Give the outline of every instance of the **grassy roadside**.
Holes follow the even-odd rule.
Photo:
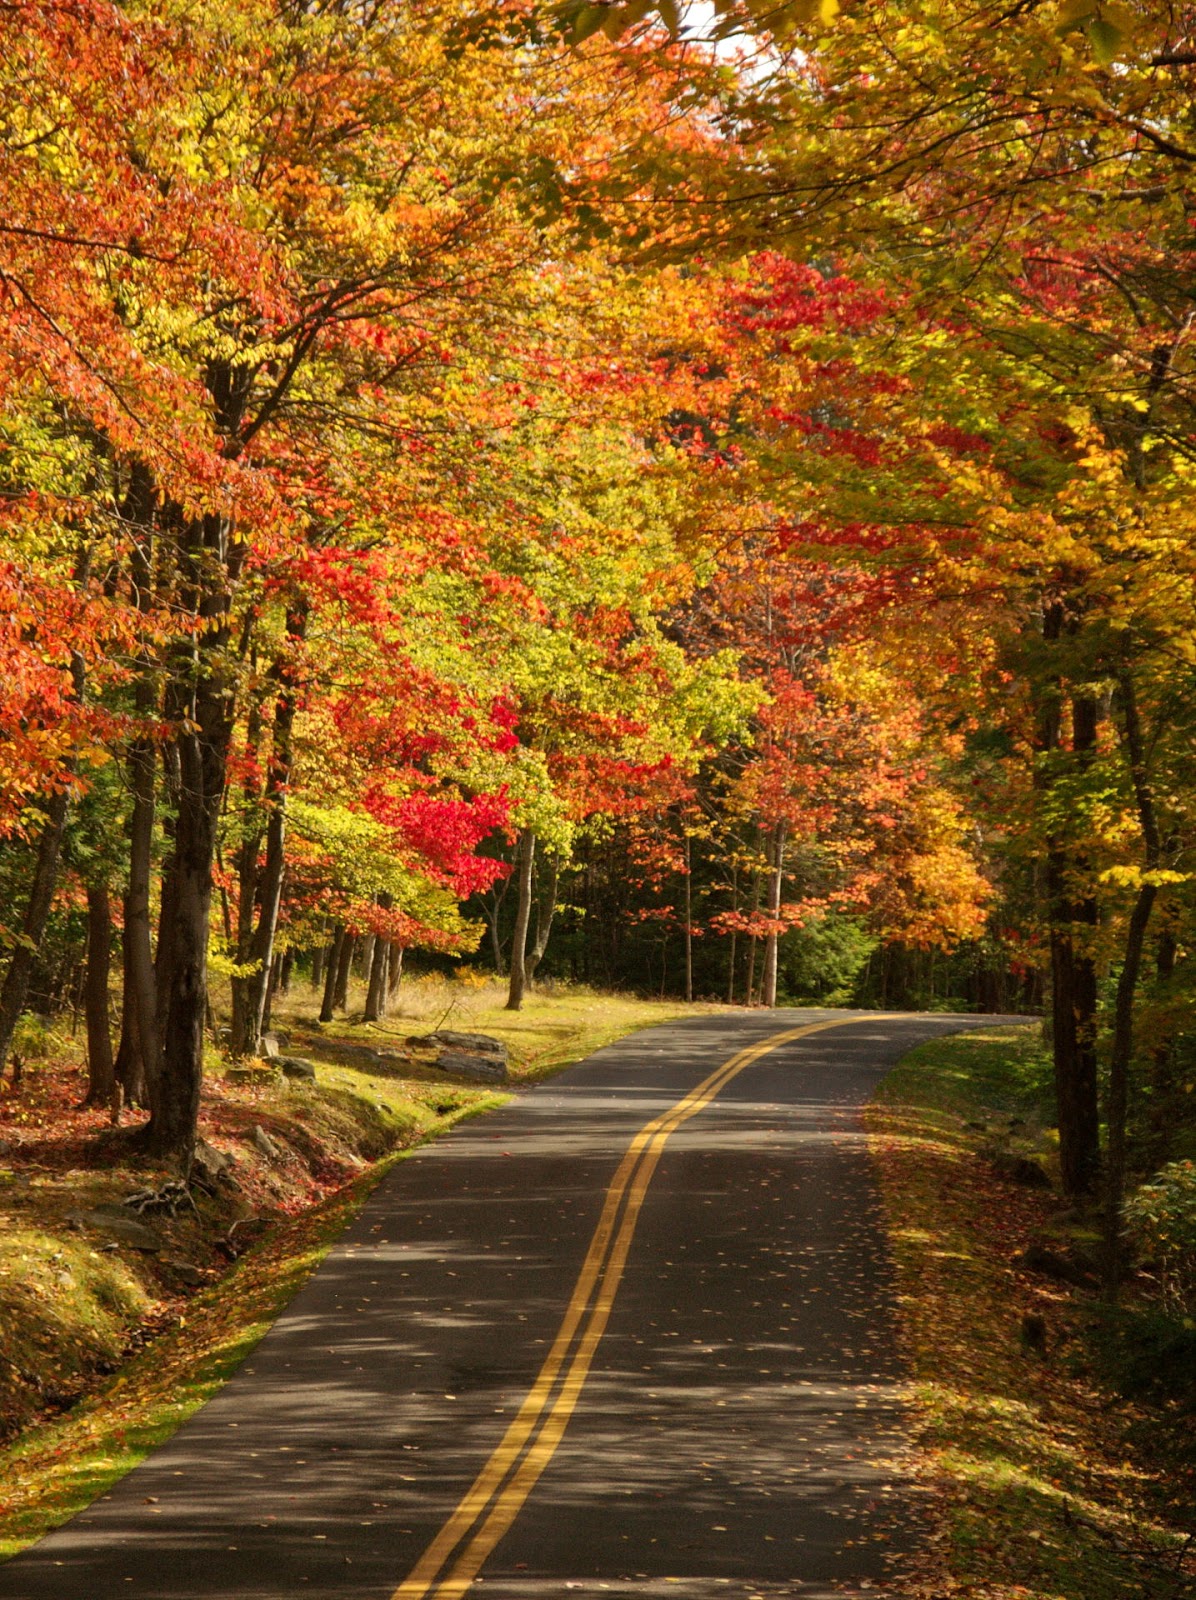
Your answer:
[[[1032,1027],[977,1030],[932,1042],[909,1053],[885,1082],[868,1115],[871,1142],[879,1165],[897,1273],[905,1345],[914,1377],[919,1458],[931,1505],[929,1538],[901,1593],[913,1596],[966,1596],[983,1600],[1181,1600],[1196,1584],[1196,1549],[1185,1543],[1196,1522],[1190,1473],[1185,1473],[1172,1420],[1129,1402],[1102,1382],[1092,1340],[1097,1323],[1093,1290],[1083,1282],[1091,1239],[1080,1216],[1063,1210],[1056,1194],[1009,1177],[1019,1159],[1052,1169],[1052,1140],[1046,1128],[1047,1064]],[[1030,1245],[1065,1263],[1075,1283],[1030,1267],[1022,1257]]]
[[[494,1034],[510,1046],[512,1085],[528,1084],[634,1030],[702,1009],[579,992],[529,996],[521,1013],[504,1012],[496,985],[463,987],[438,980],[411,984],[397,1013],[382,1024],[316,1027],[310,999],[301,997],[276,1020],[292,1034],[291,1050],[316,1060],[316,1086],[265,1088],[229,1082],[216,1062],[205,1095],[200,1128],[209,1144],[235,1160],[236,1188],[161,1226],[166,1246],[156,1255],[108,1243],[70,1223],[71,1210],[111,1202],[160,1178],[126,1156],[120,1131],[108,1129],[101,1114],[76,1110],[84,1074],[78,1059],[48,1060],[18,1096],[0,1102],[0,1331],[0,1394],[12,1426],[28,1422],[29,1395],[48,1401],[0,1452],[0,1559],[10,1556],[86,1505],[166,1438],[225,1382],[312,1272],[383,1174],[414,1149],[458,1121],[502,1103],[507,1096],[417,1065],[400,1071],[336,1061],[338,1043],[388,1045],[444,1025]],[[212,1249],[241,1221],[264,1225],[262,1241],[232,1263]],[[274,1144],[273,1157],[258,1147],[259,1130]]]

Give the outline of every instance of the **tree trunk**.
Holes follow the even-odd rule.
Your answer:
[[[353,959],[357,942],[356,936],[346,931],[338,955],[335,970],[333,997],[334,1008],[343,1012],[347,1009]]]
[[[184,661],[175,659],[175,689],[185,691],[186,710],[175,726],[174,749],[178,762],[179,790],[173,854],[163,891],[164,914],[159,952],[164,981],[160,995],[164,1019],[156,1080],[150,1082],[152,1107],[146,1142],[149,1151],[186,1172],[193,1154],[202,1078],[204,1033],[207,1010],[207,961],[210,906],[218,820],[224,790],[233,714],[232,689],[226,681],[223,657],[228,643],[227,616],[233,575],[227,522],[214,514],[185,526],[179,543],[191,589],[184,597],[203,629]]]
[[[148,1107],[150,1078],[158,1058],[158,1009],[151,925],[151,894],[156,796],[156,752],[153,738],[145,734],[135,739],[128,750],[127,767],[132,806],[129,828],[129,875],[123,903],[122,964],[124,986],[122,1036],[116,1064],[126,1103]],[[138,610],[146,615],[153,605],[153,580],[155,499],[151,474],[141,463],[134,463],[123,511],[125,525],[131,532],[130,569]],[[150,658],[142,653],[133,693],[135,715],[143,728],[159,710],[159,694]]]
[[[1130,917],[1121,972],[1117,988],[1106,1108],[1107,1140],[1105,1179],[1105,1277],[1107,1290],[1114,1292],[1122,1271],[1121,1219],[1125,1185],[1129,1076],[1134,1040],[1134,1004],[1148,924],[1158,892],[1157,883],[1142,883]],[[1129,762],[1144,847],[1144,866],[1148,874],[1159,871],[1162,849],[1134,683],[1127,667],[1119,679]]]
[[[337,985],[344,946],[349,938],[343,925],[337,924],[334,931],[333,939],[327,954],[322,1001],[319,1017],[320,1023],[332,1022],[335,1012]]]
[[[557,889],[559,884],[560,857],[555,853],[551,858],[545,886],[536,898],[535,933],[532,946],[525,958],[525,982],[530,985],[546,950],[555,914]]]
[[[784,854],[787,830],[782,822],[775,829],[772,844],[772,858],[768,897],[768,913],[774,924],[779,918],[783,887],[784,865]],[[769,1009],[775,1008],[777,991],[778,945],[779,935],[775,925],[767,934],[762,985],[762,1004]]]
[[[522,1006],[527,980],[527,939],[531,908],[533,874],[536,836],[531,828],[521,831],[519,843],[518,903],[511,948],[509,989],[506,1009],[519,1010]]]
[[[246,830],[236,853],[236,872],[238,888],[236,936],[234,959],[238,966],[248,966],[252,959],[262,830],[258,823],[260,799],[252,771],[260,746],[262,733],[262,708],[260,698],[255,696],[249,707],[245,745],[250,770],[240,791]],[[259,1028],[252,1019],[253,997],[250,977],[235,975],[231,978],[230,1054],[237,1059],[253,1054]]]
[[[121,1033],[114,1068],[125,1105],[148,1109],[148,1089],[144,1057],[140,1036],[140,1012],[132,966],[132,950],[126,898],[125,924],[122,933],[122,988]]]
[[[114,1123],[120,1110],[120,1096],[112,1051],[112,1027],[109,1020],[109,981],[112,970],[112,910],[106,883],[89,883],[88,888],[88,959],[83,987],[83,1007],[88,1035],[88,1092],[82,1102],[87,1106],[108,1106]]]
[[[55,891],[61,845],[69,809],[69,794],[64,790],[50,797],[45,806],[45,820],[38,841],[32,883],[21,926],[21,940],[14,948],[0,995],[0,1075],[5,1067],[18,1021],[25,1009],[32,972],[39,952]]]
[[[692,1003],[693,997],[693,958],[692,911],[691,839],[687,833],[685,838],[684,905],[684,922],[685,1000]]]
[[[326,946],[322,943],[315,946],[312,951],[310,978],[310,986],[314,992],[321,989],[326,953]]]
[[[400,987],[403,969],[404,947],[400,942],[391,942],[388,966],[388,1002],[393,1003]]]
[[[1094,895],[1085,886],[1088,863],[1067,834],[1056,831],[1046,839],[1046,911],[1050,949],[1052,1038],[1062,1189],[1075,1198],[1093,1193],[1099,1180],[1100,1154],[1096,1023],[1098,980],[1094,949],[1099,910]],[[1062,685],[1057,675],[1045,691],[1039,717],[1038,747],[1044,761],[1039,787],[1048,791],[1056,779],[1052,766],[1062,752],[1061,727]],[[1072,756],[1081,767],[1090,763],[1095,749],[1099,708],[1090,696],[1075,696],[1072,701]],[[1057,598],[1045,605],[1042,629],[1045,642],[1058,642],[1065,629],[1064,605]]]
[[[88,928],[85,991],[84,995],[87,1039],[88,1088],[84,1106],[109,1106],[113,1121],[118,1119],[119,1097],[112,1046],[109,1012],[110,998],[110,972],[113,929],[108,887],[103,883],[87,887]]]
[[[389,950],[388,941],[381,937],[375,937],[369,970],[367,995],[363,1020],[370,1022],[377,1021],[385,1016],[388,996],[387,973]],[[378,905],[385,910],[392,906],[393,898],[388,892],[378,894]]]
[[[265,855],[257,885],[258,919],[249,944],[248,959],[255,966],[245,981],[245,1036],[240,1042],[234,1033],[234,1050],[257,1050],[257,1040],[265,1028],[285,865],[286,805],[293,764],[293,732],[296,709],[294,664],[288,657],[273,673],[278,685],[271,748],[263,800],[267,815],[265,834]],[[292,651],[306,638],[307,608],[303,602],[288,606],[286,624],[288,645]]]
[[[734,1004],[737,944],[737,931],[733,925],[730,931],[730,945],[728,966],[727,1005]],[[732,900],[731,910],[733,915],[738,915],[738,889],[737,866],[732,862],[732,882],[731,886]]]

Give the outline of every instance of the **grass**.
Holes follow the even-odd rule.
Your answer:
[[[164,1226],[168,1247],[159,1258],[102,1245],[69,1225],[69,1210],[112,1202],[158,1177],[124,1157],[126,1135],[107,1128],[103,1114],[77,1110],[82,1078],[79,1059],[50,1061],[28,1080],[20,1096],[0,1100],[0,1132],[15,1148],[0,1168],[0,1322],[6,1339],[0,1361],[0,1419],[21,1430],[0,1452],[0,1560],[12,1555],[83,1508],[168,1437],[231,1376],[318,1264],[383,1174],[412,1149],[460,1120],[502,1104],[508,1096],[417,1064],[397,1070],[328,1059],[339,1042],[391,1046],[408,1035],[445,1027],[490,1033],[509,1044],[513,1084],[529,1084],[638,1028],[714,1007],[690,1007],[575,991],[530,994],[521,1013],[505,1012],[500,985],[438,978],[404,982],[399,1009],[381,1024],[316,1025],[314,997],[297,993],[275,1020],[293,1036],[289,1050],[317,1060],[316,1089],[229,1084],[214,1057],[201,1115],[203,1137],[236,1158],[237,1192],[200,1202],[201,1217],[182,1216]],[[211,1248],[238,1216],[268,1217],[275,1223],[263,1242],[230,1267]],[[264,1157],[253,1143],[253,1129],[262,1128],[283,1152],[276,1161]],[[172,1276],[177,1261],[199,1270],[206,1283],[188,1287]]]
[[[878,1158],[898,1279],[904,1338],[912,1370],[923,1476],[934,1489],[931,1536],[904,1592],[910,1595],[964,1595],[979,1600],[1171,1600],[1190,1593],[1196,1569],[1185,1540],[1196,1519],[1182,1483],[1167,1478],[1171,1460],[1156,1431],[1150,1452],[1130,1440],[1151,1438],[1150,1416],[1103,1385],[1094,1369],[1090,1341],[1094,1305],[1084,1292],[1022,1270],[1018,1257],[1031,1239],[1082,1251],[1087,1239],[1083,1219],[1062,1211],[1056,1196],[1001,1181],[980,1151],[994,1146],[1037,1157],[1050,1169],[1055,1153],[1047,1113],[1048,1066],[1034,1027],[961,1033],[917,1048],[888,1077],[868,1115],[873,1146]],[[1027,1318],[1045,1334],[1045,1349],[1026,1342]]]
[[[600,994],[577,986],[528,993],[519,1012],[505,1010],[506,985],[472,976],[467,969],[461,980],[430,976],[403,983],[394,1012],[378,1023],[355,1022],[322,1029],[314,1021],[319,1006],[314,994],[295,998],[289,1015],[314,1050],[325,1033],[347,1041],[392,1046],[408,1037],[441,1029],[487,1033],[507,1043],[511,1057],[511,1080],[518,1084],[533,1082],[642,1027],[688,1015],[720,1012],[722,1006],[643,1000],[621,994]]]

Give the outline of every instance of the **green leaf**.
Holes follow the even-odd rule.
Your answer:
[[[604,5],[591,5],[579,6],[573,14],[569,33],[570,43],[579,44],[606,26],[611,14],[611,7]]]
[[[1097,61],[1104,66],[1109,66],[1116,58],[1124,42],[1125,36],[1121,30],[1105,18],[1098,17],[1088,23],[1085,30]]]

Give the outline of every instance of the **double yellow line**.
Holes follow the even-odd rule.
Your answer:
[[[666,1112],[645,1125],[631,1141],[607,1191],[600,1218],[559,1331],[534,1383],[501,1441],[457,1507],[391,1600],[460,1600],[514,1520],[557,1449],[579,1398],[614,1303],[647,1189],[666,1142],[678,1127],[702,1110],[739,1072],[783,1044],[860,1019],[842,1018],[781,1032],[737,1053]]]

